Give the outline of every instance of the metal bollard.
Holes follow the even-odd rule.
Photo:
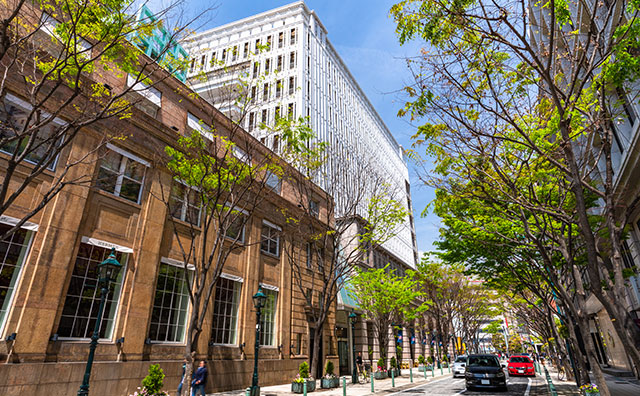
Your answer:
[[[410,367],[410,382],[413,383],[412,367]]]
[[[245,392],[245,396],[249,396],[250,394],[251,388],[249,387],[247,388],[246,388]]]
[[[441,363],[440,366],[441,375],[443,375],[443,368]]]
[[[374,393],[374,374],[372,373],[370,374],[371,378],[371,393]]]
[[[391,370],[392,382],[392,387],[395,387],[395,369],[393,369]]]
[[[303,383],[303,395],[306,396],[307,396],[307,384],[306,379]]]
[[[425,365],[423,368],[423,373],[425,381],[427,377],[427,372],[426,374],[427,370]]]
[[[449,375],[451,372],[451,367],[449,363],[448,365],[448,369]]]
[[[343,396],[346,396],[346,377],[343,377]]]
[[[435,367],[433,364],[431,368],[432,376],[433,377],[435,377]]]

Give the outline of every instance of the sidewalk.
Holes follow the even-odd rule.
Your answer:
[[[424,379],[424,373],[418,372],[418,368],[413,368],[413,383],[410,382],[410,374],[408,369],[403,369],[401,377],[395,378],[395,387],[392,387],[392,379],[374,380],[374,393],[377,394],[395,392],[430,382],[441,380],[447,378],[451,378],[452,374],[448,372],[448,369],[443,369],[443,373],[441,376],[439,368],[435,372],[435,377],[432,377],[431,371],[427,371],[427,380]],[[360,396],[371,395],[371,383],[359,384],[352,384],[350,375],[345,377],[340,377],[340,387],[331,389],[324,389],[320,388],[320,380],[316,380],[317,384],[316,390],[311,393],[321,396],[343,396],[343,378],[346,378],[347,385],[346,390],[347,396]],[[290,396],[294,394],[291,391],[291,382],[287,384],[261,387],[260,392],[262,396]],[[245,396],[245,389],[223,392],[207,394],[207,396]]]
[[[605,378],[611,395],[616,396],[636,396],[640,395],[640,382],[634,378],[624,377],[616,377],[609,374],[605,374]],[[557,373],[553,366],[547,366],[553,383],[555,386],[559,396],[580,395],[575,382],[571,381],[559,381],[557,377]]]

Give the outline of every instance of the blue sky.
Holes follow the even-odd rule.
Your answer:
[[[407,149],[411,144],[411,136],[416,129],[405,120],[396,116],[403,103],[402,97],[396,92],[411,80],[406,68],[404,58],[418,53],[419,47],[418,42],[400,47],[395,34],[393,21],[387,14],[394,1],[379,0],[305,0],[307,6],[316,12],[328,32],[328,37],[367,96],[400,144]],[[292,0],[218,0],[216,4],[217,8],[208,16],[210,20],[203,25],[199,24],[197,30],[201,31],[231,22],[293,2]],[[421,184],[413,170],[413,164],[409,163],[418,247],[420,251],[432,250],[432,242],[437,239],[439,219],[431,213],[421,219],[421,213],[434,196],[433,190]],[[209,0],[190,0],[192,10],[202,9],[211,5]]]

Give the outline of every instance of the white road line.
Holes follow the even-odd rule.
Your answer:
[[[427,385],[436,383],[452,379],[452,378],[447,376],[447,377],[440,379],[426,382],[421,384],[414,387],[408,388],[398,392],[392,393],[386,396],[392,396],[397,395],[404,392],[419,388]]]
[[[459,395],[467,391],[468,390],[464,389],[463,390],[459,392],[454,394],[453,396]]]
[[[524,394],[524,396],[529,396],[531,385],[531,378],[528,378],[528,382],[526,390]]]

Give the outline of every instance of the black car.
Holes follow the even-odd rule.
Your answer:
[[[465,369],[465,384],[467,390],[487,388],[496,388],[507,391],[506,376],[497,356],[489,354],[474,354],[468,356]]]

